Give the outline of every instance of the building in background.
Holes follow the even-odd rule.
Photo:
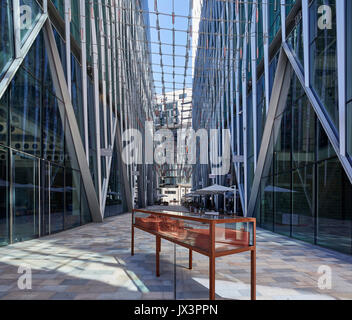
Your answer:
[[[289,1],[221,1],[209,0],[202,4],[197,54],[195,64],[193,91],[193,129],[226,129],[231,130],[232,166],[231,176],[237,181],[244,215],[257,217],[259,225],[266,229],[298,239],[350,254],[352,253],[352,112],[352,78],[350,57],[352,53],[351,23],[352,9],[351,1],[342,0],[332,1],[315,0]],[[193,176],[193,188],[209,186],[209,166],[197,164]],[[215,182],[222,184],[229,184],[226,176],[217,176]]]
[[[121,135],[126,128],[135,128],[143,132],[144,121],[152,119],[153,87],[151,71],[144,62],[150,61],[148,39],[148,18],[140,9],[147,10],[147,1],[132,0],[66,1],[16,1],[2,0],[0,6],[0,201],[0,246],[51,234],[79,226],[92,221],[101,222],[105,217],[131,210],[133,198],[137,199],[137,205],[144,206],[153,199],[155,176],[150,165],[125,165],[121,159],[122,142]],[[141,26],[135,31],[131,25]],[[26,16],[21,23],[20,15]]]
[[[187,157],[188,148],[181,148],[178,144],[178,130],[191,128],[192,114],[192,89],[186,89],[162,94],[157,96],[155,115],[155,130],[167,129],[171,130],[174,136],[174,144],[175,164],[156,165],[157,171],[160,194],[164,196],[162,200],[171,204],[180,204],[183,196],[191,191],[191,184],[192,166],[190,165],[178,163],[178,156]]]

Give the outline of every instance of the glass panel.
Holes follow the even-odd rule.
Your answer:
[[[55,166],[51,166],[50,171],[50,203],[50,232],[55,233],[64,230],[64,222],[65,200],[65,194],[64,187],[65,177],[64,168]]]
[[[50,0],[52,1],[59,12],[62,18],[64,18],[64,12],[65,14],[64,7],[64,1],[62,0]]]
[[[20,242],[38,237],[39,232],[38,223],[38,177],[38,160],[32,157],[20,153],[14,152],[12,161],[13,179],[13,185],[12,189],[13,195],[13,242]]]
[[[14,50],[13,38],[12,21],[12,11],[10,5],[10,0],[2,0],[0,3],[0,21],[1,25],[0,32],[0,80],[7,69],[8,69],[9,65],[13,58]]]
[[[8,158],[8,151],[5,149],[0,147],[0,246],[9,244],[9,204],[8,200],[9,192],[9,180],[8,175],[9,171]]]
[[[75,0],[71,0],[71,14],[72,12],[71,21],[71,32],[76,41],[79,46],[80,44],[81,39],[80,28],[80,8],[79,1]]]
[[[123,205],[124,201],[123,197],[124,193],[122,186],[122,180],[120,166],[116,150],[113,155],[111,171],[109,182],[107,197],[106,202],[105,217],[111,216],[115,216],[119,214],[124,212],[124,207]]]
[[[275,153],[275,174],[290,171],[291,169],[291,154],[292,136],[291,138],[292,122],[291,109],[288,109],[285,113],[281,115],[275,120],[274,129],[277,134],[277,139],[274,151]]]
[[[317,244],[347,253],[351,254],[352,214],[352,209],[351,200],[352,188],[350,183],[346,176],[342,167],[337,158],[325,161],[319,164],[318,169],[318,227]]]
[[[44,38],[43,31],[41,31],[34,42],[31,48],[26,56],[22,65],[25,70],[29,72],[28,73],[42,84],[44,63]],[[47,67],[49,67],[48,64]]]
[[[292,176],[292,190],[293,188],[292,197],[292,237],[303,240],[314,244],[314,201],[313,197],[314,187],[314,166],[312,165],[293,171]]]
[[[275,214],[275,232],[289,236],[290,235],[291,215],[291,172],[284,174],[275,177],[275,185],[273,189],[274,196]]]
[[[30,33],[31,30],[33,29],[40,17],[41,11],[41,9],[39,5],[36,0],[20,0],[21,22],[21,36],[22,44],[24,43]]]
[[[293,129],[293,148],[292,152],[293,162],[293,168],[297,168],[314,163],[315,159],[316,135],[316,129],[315,122],[316,118],[315,113],[308,100],[305,95],[293,103],[293,119],[292,123]]]
[[[346,116],[347,122],[347,129],[346,127],[347,133],[346,131],[347,139],[347,151],[350,157],[352,157],[352,100],[351,102],[347,104],[347,108],[346,113],[347,111],[347,118]]]
[[[325,160],[336,156],[336,153],[333,148],[328,137],[327,136],[324,130],[319,121],[318,122],[318,152],[317,156],[318,160]]]
[[[47,90],[44,93],[44,97],[43,104],[44,102],[43,115],[43,155],[46,160],[57,163],[63,164],[65,159],[64,156],[65,152],[64,147],[65,146],[64,129],[61,118],[58,102],[59,100],[54,96]]]
[[[295,27],[290,34],[287,41],[292,50],[293,53],[297,59],[300,63],[303,68],[304,64],[304,60],[303,41],[303,28],[302,19],[300,18],[298,23],[297,23]]]
[[[9,109],[8,100],[8,89],[0,100],[0,144],[4,145],[8,145],[8,107]]]
[[[11,85],[12,91],[10,102],[11,109],[11,146],[15,149],[22,151],[26,153],[35,155],[39,157],[41,156],[41,124],[40,120],[41,116],[41,86],[31,75],[22,68],[17,74]]]
[[[274,38],[281,27],[281,1],[279,0],[272,0],[269,5],[269,42],[271,43]]]
[[[270,177],[262,179],[261,186],[261,192],[262,198],[261,205],[262,215],[261,213],[262,218],[261,225],[266,229],[273,231],[273,217],[274,213],[273,188],[274,188],[273,181],[273,177]]]
[[[66,199],[65,222],[65,229],[70,229],[75,227],[80,226],[81,222],[80,220],[81,210],[81,206],[80,201],[81,197],[80,194],[81,184],[80,186],[81,178],[80,173],[76,171],[70,169],[66,169],[66,178],[65,185]]]
[[[72,70],[71,74],[72,84],[72,102],[78,126],[81,134],[82,140],[83,142],[84,140],[84,124],[83,107],[83,103],[82,99],[83,95],[82,90],[82,71],[81,67],[72,54],[71,56],[71,64]]]
[[[331,0],[316,0],[311,3],[310,10],[310,66],[311,84],[314,88],[330,118],[337,129],[339,128],[339,116],[337,98],[338,100],[338,89],[336,47],[336,8],[335,1]],[[330,22],[322,16],[318,9],[322,5],[327,5],[331,10],[332,15],[331,20],[332,26],[327,25],[325,24]]]
[[[82,192],[81,193],[81,224],[83,225],[92,222],[92,220],[91,213],[89,208],[87,199],[86,194],[85,190],[84,192],[83,183],[81,179]]]
[[[346,31],[347,39],[347,57],[346,61],[347,65],[346,70],[351,71],[352,69],[352,59],[350,58],[352,55],[352,24],[349,19],[351,19],[352,15],[352,1],[347,0],[346,3],[347,8],[346,13],[346,18],[348,22],[347,24],[346,22],[347,33]],[[347,101],[348,101],[352,100],[352,72],[347,72]]]

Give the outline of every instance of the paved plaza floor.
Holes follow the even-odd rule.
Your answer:
[[[162,239],[161,266],[161,278],[155,277],[155,237],[136,229],[135,248],[135,256],[130,256],[131,214],[125,214],[117,217],[109,218],[102,224],[91,224],[52,236],[0,248],[0,299],[67,299],[71,300],[88,299],[174,299],[176,294],[176,299],[208,299],[208,258],[196,253],[193,254],[194,261],[193,270],[187,270],[188,251]],[[257,299],[299,299],[352,299],[352,257],[307,244],[259,229],[257,233]],[[250,252],[217,259],[216,266],[216,299],[228,299],[245,300],[250,298]],[[318,285],[321,275],[318,271],[321,266],[329,267],[332,273],[331,289],[320,290]],[[17,284],[23,279],[20,267],[30,267],[32,274],[31,289],[21,290]]]

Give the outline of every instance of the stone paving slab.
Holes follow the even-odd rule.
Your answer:
[[[174,245],[162,239],[161,266],[161,278],[155,277],[155,238],[137,229],[135,235],[135,256],[130,256],[130,214],[125,214],[117,217],[109,218],[102,224],[92,224],[48,237],[16,244],[11,246],[0,248],[0,299],[7,300],[26,299],[81,300],[149,299],[153,300],[170,299],[182,299],[208,299],[208,271],[209,263],[208,258],[197,253],[193,254],[193,270],[188,270],[188,250],[176,245],[176,260],[174,260]],[[257,234],[257,300],[309,300],[352,299],[352,257],[348,256],[258,229]],[[217,299],[228,299],[245,300],[250,298],[250,253],[244,253],[216,259],[216,291]],[[318,268],[323,265],[330,267],[332,272],[332,288],[324,290],[318,289]],[[19,273],[19,266],[30,266],[32,274],[32,289],[22,290],[18,287]]]

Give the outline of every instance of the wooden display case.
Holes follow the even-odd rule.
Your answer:
[[[156,275],[160,277],[160,261],[161,239],[167,240],[189,249],[189,269],[192,269],[192,252],[194,251],[209,257],[209,278],[210,284],[209,296],[211,300],[215,300],[215,259],[219,257],[240,253],[248,251],[251,253],[251,299],[256,300],[256,219],[233,216],[227,216],[223,215],[217,216],[201,215],[185,212],[180,212],[165,210],[161,211],[133,210],[132,217],[132,227],[131,254],[134,255],[134,227],[156,236]]]

